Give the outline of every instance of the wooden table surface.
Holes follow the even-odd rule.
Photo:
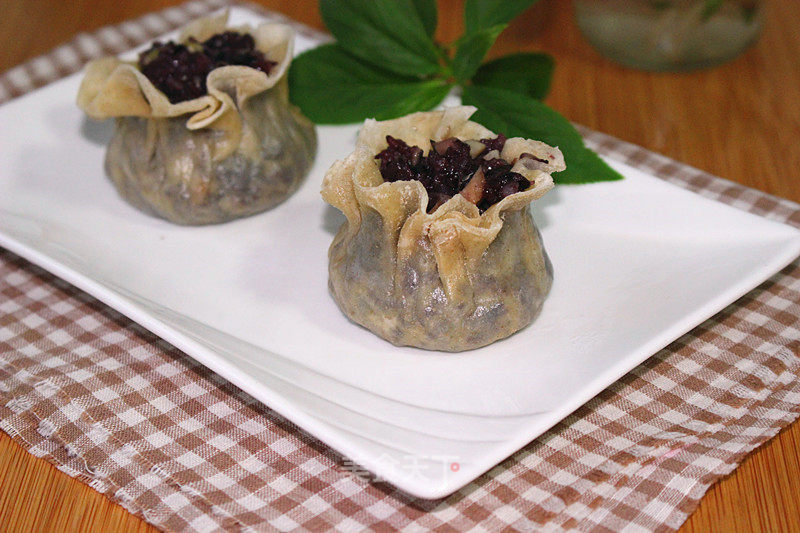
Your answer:
[[[549,104],[573,121],[620,138],[723,177],[800,203],[800,33],[797,29],[800,5],[796,0],[768,0],[765,30],[756,46],[731,63],[710,70],[687,74],[653,74],[622,68],[602,58],[581,37],[573,21],[571,1],[549,0],[524,13],[501,37],[491,56],[518,50],[544,50],[555,56],[557,65]],[[151,531],[155,529],[87,487],[61,473],[45,461],[30,456],[4,433],[0,433],[0,525],[24,531],[47,530]],[[684,526],[682,531],[800,531],[800,424],[796,423],[744,461],[733,474],[714,486]],[[108,1],[104,0],[0,0],[0,72],[42,53],[82,31],[89,31],[180,2],[173,0]],[[322,27],[315,0],[259,0],[264,5],[314,27]],[[440,0],[439,38],[449,42],[463,30],[460,14],[463,0]]]

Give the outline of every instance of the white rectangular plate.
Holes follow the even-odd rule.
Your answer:
[[[311,173],[295,196],[268,213],[212,227],[179,227],[141,213],[121,200],[103,172],[103,156],[112,125],[88,122],[74,104],[80,77],[75,75],[0,107],[0,244],[78,286],[158,334],[356,462],[413,495],[433,499],[455,491],[533,439],[665,345],[764,281],[800,254],[800,232],[685,191],[628,166],[610,161],[626,177],[625,181],[557,188],[536,204],[533,211],[554,266],[555,282],[537,322],[510,338],[473,352],[450,354],[395,347],[350,322],[340,312],[327,291],[327,249],[343,218],[321,200],[318,192],[324,172],[335,159],[345,157],[353,148],[357,127],[319,127],[320,150]],[[234,9],[232,22],[259,22],[250,11]],[[315,43],[300,38],[297,46],[300,51]]]

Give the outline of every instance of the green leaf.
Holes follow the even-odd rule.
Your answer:
[[[438,50],[427,31],[430,20],[429,6],[426,11],[427,24],[422,21],[418,7],[423,3],[410,0],[320,0],[320,9],[323,20],[340,45],[353,55],[380,68],[402,75],[413,76],[430,76],[440,71]]]
[[[427,34],[432,37],[434,35],[437,25],[437,6],[435,0],[411,0],[424,27]]]
[[[507,24],[524,10],[538,1],[536,0],[466,0],[464,13],[466,34],[474,33],[483,29],[495,26],[498,24]]]
[[[462,98],[463,104],[476,106],[479,110],[471,117],[475,121],[496,132],[511,137],[515,136],[539,140],[560,148],[565,157],[567,170],[557,173],[554,178],[558,184],[573,184],[617,180],[622,179],[621,175],[609,167],[597,154],[586,148],[579,133],[564,117],[535,99],[507,90],[488,87],[469,86],[464,88]]]
[[[517,53],[501,57],[481,65],[472,78],[472,82],[477,85],[509,90],[540,100],[545,98],[549,90],[555,64],[553,59],[550,55],[541,53]]]
[[[296,57],[291,65],[288,78],[291,101],[312,121],[319,124],[339,124],[359,122],[367,118],[387,119],[402,116],[409,113],[431,109],[441,102],[452,86],[443,80],[431,80],[425,81],[380,70],[350,55],[337,44],[327,44],[308,51]]]
[[[466,35],[460,39],[457,44],[457,49],[451,66],[453,73],[457,80],[463,82],[470,79],[474,75],[483,59],[488,51],[494,43],[501,32],[506,28],[507,24],[498,24]]]

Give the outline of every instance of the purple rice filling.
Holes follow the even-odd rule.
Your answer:
[[[231,31],[227,31],[213,36],[201,43],[191,38],[185,45],[171,41],[164,43],[156,41],[150,48],[139,55],[138,65],[140,70],[173,104],[203,96],[207,93],[206,76],[214,69],[222,66],[239,65],[251,67],[269,74],[271,70],[277,63],[266,58],[263,53],[255,48],[255,39],[250,35]]]
[[[428,194],[427,212],[431,213],[448,200],[459,193],[478,207],[481,213],[507,196],[527,189],[531,182],[518,173],[510,171],[514,164],[497,157],[487,158],[494,151],[501,152],[507,139],[502,134],[496,137],[479,140],[485,146],[473,156],[474,146],[453,137],[439,141],[431,141],[431,148],[426,156],[421,148],[407,145],[403,140],[387,136],[388,147],[375,156],[380,162],[380,172],[385,182],[416,180],[422,183]]]

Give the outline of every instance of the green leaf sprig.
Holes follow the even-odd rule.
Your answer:
[[[539,140],[561,148],[568,168],[554,177],[559,184],[616,180],[623,178],[586,146],[577,130],[562,116],[541,102],[548,92],[554,67],[553,57],[542,53],[516,53],[483,63],[485,56],[499,35],[513,19],[538,0],[466,0],[464,13],[465,33],[453,43],[444,46],[433,39],[438,17],[435,0],[319,0],[321,16],[336,40],[300,54],[292,63],[289,73],[290,98],[309,119],[319,124],[342,124],[360,122],[367,118],[384,120],[434,108],[456,87],[461,87],[462,103],[479,108],[472,118],[494,132]]]

